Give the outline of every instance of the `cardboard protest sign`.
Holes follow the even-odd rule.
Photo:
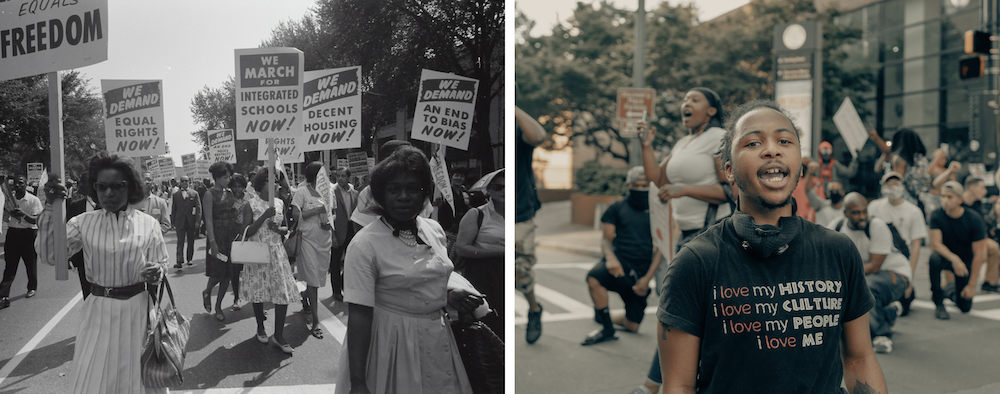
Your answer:
[[[361,120],[360,67],[343,68],[305,72],[303,88],[303,108],[304,112],[303,139],[299,142],[305,152],[361,147]]]
[[[447,165],[444,156],[444,150],[447,148],[443,145],[439,145],[435,151],[429,162],[432,176],[438,193],[440,193],[451,208],[453,213],[456,212],[454,197],[452,190],[450,177],[448,174]]]
[[[669,202],[665,203],[660,200],[658,187],[650,181],[649,186],[649,206],[650,224],[654,245],[659,248],[668,265],[672,261],[675,254],[676,245],[681,232],[677,227],[672,215],[672,211]]]
[[[421,81],[411,135],[413,139],[437,143],[463,150],[468,150],[469,137],[471,133],[478,85],[478,80],[425,69],[421,72]]]
[[[151,158],[153,159],[146,160],[145,165],[146,170],[145,172],[149,174],[155,180],[158,175],[159,171],[158,166],[158,160],[155,158]]]
[[[156,182],[169,181],[175,177],[174,161],[172,157],[157,157],[157,165],[158,173],[153,175]]]
[[[26,1],[0,1],[0,81],[20,78],[57,71],[79,68],[107,60],[108,46],[108,0]]]
[[[193,153],[189,154],[181,155],[183,174],[192,179],[195,175],[197,170],[196,155]]]
[[[200,180],[203,179],[212,179],[211,175],[208,170],[210,166],[213,162],[209,160],[205,159],[198,159],[196,162],[196,179]]]
[[[39,181],[42,173],[44,169],[43,163],[26,163],[27,171],[27,180],[28,184]]]
[[[834,122],[841,134],[848,149],[854,158],[857,158],[858,151],[860,151],[868,140],[868,134],[853,103],[849,97],[845,97],[844,101],[833,117]]]
[[[212,162],[225,162],[234,164],[237,163],[235,147],[235,135],[233,129],[223,129],[221,130],[212,130],[207,132],[208,143],[209,147],[209,156]]]
[[[299,137],[302,133],[302,116],[301,118],[303,70],[304,59],[303,52],[293,48],[235,49],[236,77],[236,138],[242,140],[275,137]]]
[[[352,176],[362,177],[362,176],[370,174],[367,163],[367,153],[363,152],[353,152],[347,154],[348,166],[351,172]]]
[[[276,155],[282,163],[301,163],[305,161],[303,151],[298,147],[297,138],[287,137],[281,138],[274,138],[275,151]],[[268,144],[267,142],[270,138],[258,141],[258,160],[268,161]]]
[[[164,136],[164,119],[162,89],[162,80],[101,80],[102,88],[105,104],[105,132],[108,151],[126,156],[146,156],[166,154],[166,142]]]

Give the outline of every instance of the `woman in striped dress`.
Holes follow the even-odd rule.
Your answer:
[[[147,389],[141,384],[140,359],[150,305],[146,290],[146,283],[155,284],[162,279],[167,266],[168,253],[157,219],[130,207],[143,198],[142,185],[138,172],[128,158],[102,152],[91,159],[88,174],[94,180],[91,197],[100,202],[102,209],[84,213],[70,219],[66,226],[68,256],[83,250],[87,280],[91,283],[92,296],[83,301],[79,329],[76,337],[71,381],[74,393],[136,393],[165,392],[167,389]],[[49,208],[56,194],[66,195],[63,185],[50,184],[52,191],[41,219],[38,246],[39,256],[54,266],[54,223]]]

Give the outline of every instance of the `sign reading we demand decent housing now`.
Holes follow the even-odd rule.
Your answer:
[[[166,145],[164,137],[164,119],[162,93],[162,80],[101,80],[105,104],[105,132],[108,151],[128,156],[152,156],[166,154]]]
[[[343,68],[305,72],[303,107],[305,118],[303,137],[300,142],[303,151],[309,152],[314,151],[356,148],[361,146],[361,97],[359,84],[361,71],[360,67]]]
[[[469,137],[471,132],[478,86],[478,80],[425,69],[421,72],[421,80],[411,137],[415,139],[441,144],[463,150],[468,150]]]
[[[0,81],[14,79],[51,72],[88,66],[107,60],[108,30],[108,0],[23,0],[19,1],[0,1]]]
[[[289,163],[302,154],[295,141],[303,134],[301,111],[303,102],[302,91],[304,55],[302,51],[294,48],[235,49],[236,71],[236,138],[242,140],[257,139],[259,144],[266,144],[268,138],[274,138],[276,155],[284,162]],[[266,152],[266,146],[258,152]]]

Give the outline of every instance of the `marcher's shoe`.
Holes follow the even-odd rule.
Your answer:
[[[542,309],[542,305],[538,303],[539,311],[535,312],[529,310],[528,317],[526,339],[529,344],[535,343],[539,338],[542,332],[542,325],[541,321]]]
[[[36,290],[29,290],[26,294],[25,298],[30,298],[36,295]]]
[[[909,314],[911,305],[915,297],[915,293],[916,293],[915,289],[912,289],[910,297],[905,297],[901,299],[901,307],[902,307],[900,316],[906,316]]]
[[[183,267],[182,263],[178,262],[173,266],[176,269],[182,269]]]
[[[872,345],[876,353],[891,353],[892,349],[892,340],[885,336],[877,336],[872,340]]]
[[[950,316],[943,305],[937,305],[935,311],[935,316],[937,319],[946,320],[950,318]]]
[[[195,264],[191,261],[189,261],[184,264],[188,266],[192,266]]]
[[[608,341],[617,340],[618,338],[614,333],[614,331],[606,332],[603,328],[594,331],[589,334],[581,344],[584,346],[588,346]]]
[[[630,392],[628,393],[631,394],[655,394],[650,391],[645,385],[636,388]]]
[[[945,299],[951,300],[952,302],[956,302],[956,285],[954,281],[947,284],[947,285],[942,288],[943,295]]]
[[[6,308],[10,306],[10,302],[8,297],[2,297],[4,298],[0,298],[0,309],[2,309]]]
[[[891,303],[886,307],[895,309],[895,310],[897,317],[898,317],[902,315],[902,303],[899,301],[895,301]]]
[[[1000,293],[1000,285],[991,284],[987,282],[983,282],[982,287],[982,291],[987,292]]]

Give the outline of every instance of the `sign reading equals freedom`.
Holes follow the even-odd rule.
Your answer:
[[[421,80],[411,137],[415,139],[441,144],[463,150],[467,150],[471,133],[478,87],[478,80],[425,69],[421,72]]]

